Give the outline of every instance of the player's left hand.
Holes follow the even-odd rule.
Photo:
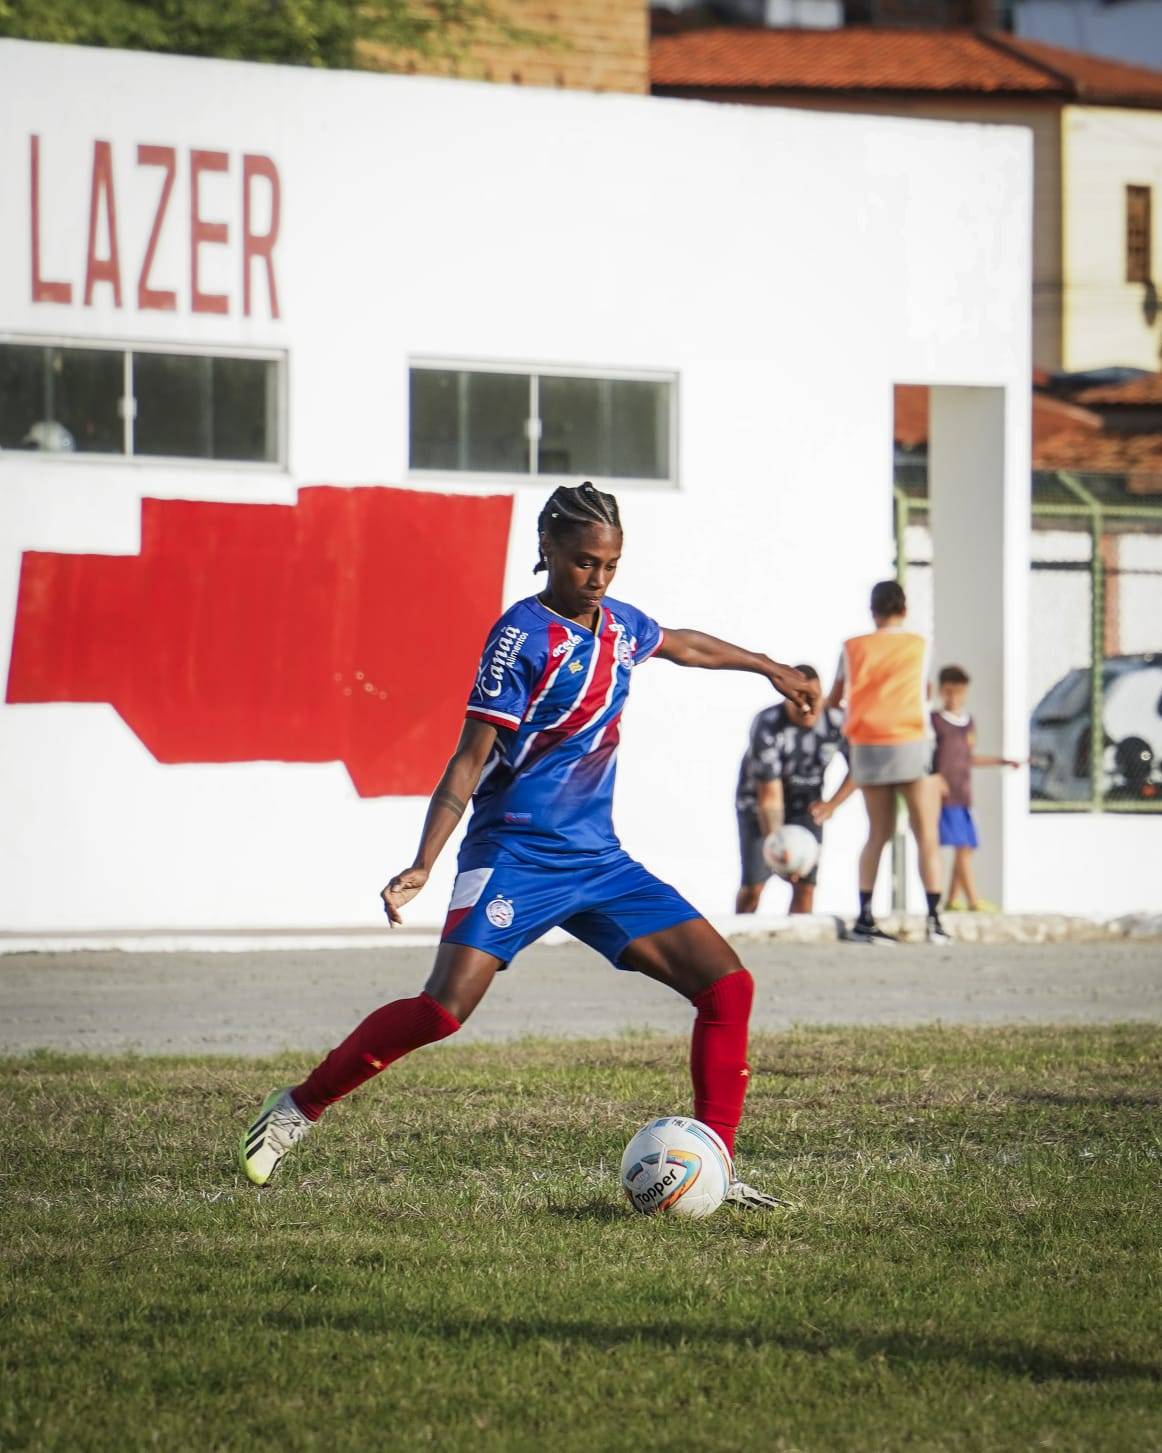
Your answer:
[[[774,688],[784,696],[806,711],[818,711],[821,699],[821,683],[816,679],[808,678],[793,668],[779,663],[773,663],[769,678]]]

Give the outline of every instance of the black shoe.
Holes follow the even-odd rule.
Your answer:
[[[847,939],[854,942],[880,945],[897,944],[899,941],[897,937],[886,932],[877,926],[874,921],[858,919],[846,935]]]
[[[948,945],[955,942],[944,928],[938,915],[929,915],[927,920],[925,937],[928,944],[935,944]]]

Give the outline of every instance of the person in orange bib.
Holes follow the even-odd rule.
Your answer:
[[[928,643],[922,635],[906,630],[907,599],[902,587],[895,580],[876,583],[870,597],[875,631],[846,640],[827,706],[846,705],[845,734],[850,745],[850,775],[863,794],[869,819],[869,836],[859,858],[859,915],[848,936],[858,942],[889,943],[897,941],[876,925],[870,904],[882,854],[894,831],[897,793],[904,797],[928,903],[926,931],[927,942],[950,943],[937,912],[941,887],[941,865],[938,839],[939,791],[931,772],[933,746],[928,701]]]

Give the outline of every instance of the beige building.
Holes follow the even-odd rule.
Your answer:
[[[1036,365],[1052,373],[1126,364],[1156,370],[1162,362],[1162,322],[1155,288],[1162,271],[1162,236],[1152,213],[1162,203],[1162,74],[991,32],[847,28],[831,31],[728,28],[692,30],[654,39],[650,66],[655,94],[748,104],[785,106],[1029,127],[1034,144],[1033,352]]]
[[[1114,363],[1154,370],[1162,368],[1162,320],[1157,288],[1162,284],[1162,219],[1156,215],[1162,203],[1162,103],[1158,110],[1087,106],[1066,106],[1061,115],[1063,276],[1066,280],[1061,309],[1062,351],[1069,368],[1082,370]]]

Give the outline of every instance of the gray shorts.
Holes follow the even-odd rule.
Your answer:
[[[874,786],[905,785],[930,775],[933,750],[931,740],[922,739],[910,742],[888,745],[852,745],[850,749],[850,772],[858,786]]]

